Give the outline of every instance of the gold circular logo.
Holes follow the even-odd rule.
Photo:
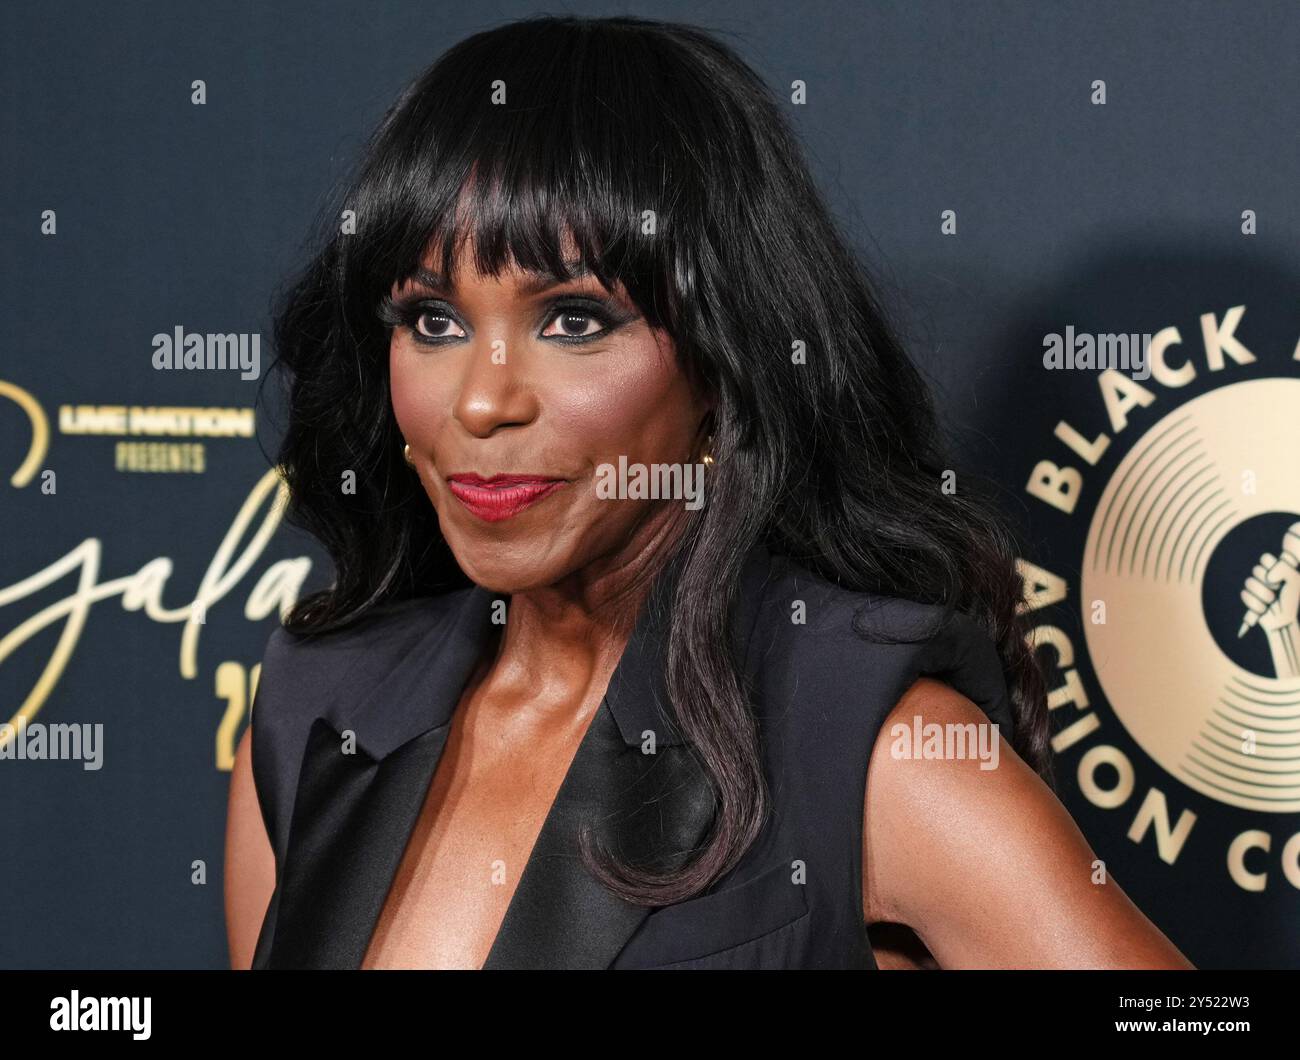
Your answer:
[[[1227,385],[1188,402],[1150,428],[1117,467],[1095,509],[1086,542],[1082,574],[1083,622],[1093,667],[1115,714],[1136,742],[1164,769],[1207,797],[1244,809],[1283,813],[1300,812],[1300,665],[1293,664],[1300,573],[1295,572],[1297,532],[1285,523],[1300,516],[1300,379],[1268,378]],[[1247,552],[1218,568],[1231,570],[1232,583],[1206,579],[1218,551],[1239,527],[1269,516],[1271,551]],[[1268,639],[1273,665],[1251,668],[1234,656],[1238,637],[1243,646]],[[1235,627],[1229,635],[1212,629],[1206,617],[1207,590],[1217,610],[1225,607]]]

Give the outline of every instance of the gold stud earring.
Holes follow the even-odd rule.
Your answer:
[[[405,461],[413,466],[414,462],[412,458],[410,445],[408,443],[404,445],[403,453]]]
[[[702,457],[702,462],[706,467],[713,466],[715,461],[712,451],[712,445],[713,437],[710,433],[706,442],[705,452]]]

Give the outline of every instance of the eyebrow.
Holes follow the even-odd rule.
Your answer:
[[[529,272],[532,278],[522,281],[519,286],[520,292],[525,295],[532,295],[555,286],[592,276],[592,272],[578,261],[568,261],[568,265],[573,275],[564,279],[558,277],[548,272]],[[455,289],[447,284],[445,276],[420,266],[412,275],[410,279],[432,290],[450,290]]]

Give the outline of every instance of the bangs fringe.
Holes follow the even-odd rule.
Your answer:
[[[541,49],[535,31],[515,38],[508,32],[466,41],[451,50],[395,107],[381,127],[356,191],[361,235],[345,246],[345,261],[362,269],[361,286],[372,309],[386,293],[432,265],[447,284],[454,284],[462,251],[481,274],[494,277],[513,265],[560,282],[586,271],[610,289],[620,282],[653,326],[673,326],[671,307],[682,305],[684,292],[667,290],[668,278],[685,274],[676,264],[689,250],[675,234],[696,228],[701,220],[683,213],[709,181],[698,144],[709,130],[683,128],[680,115],[702,112],[686,103],[666,107],[666,96],[691,91],[692,77],[673,77],[659,54],[610,47],[608,37],[559,32]],[[493,70],[510,71],[509,80],[493,80]],[[663,114],[676,112],[677,124],[664,121]],[[697,194],[675,194],[691,186]]]

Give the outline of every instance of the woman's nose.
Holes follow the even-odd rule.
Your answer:
[[[513,343],[500,333],[483,335],[470,344],[464,365],[454,412],[456,417],[472,435],[484,437],[501,427],[526,425],[536,417],[538,405],[535,391],[529,380],[527,356],[519,343]]]

